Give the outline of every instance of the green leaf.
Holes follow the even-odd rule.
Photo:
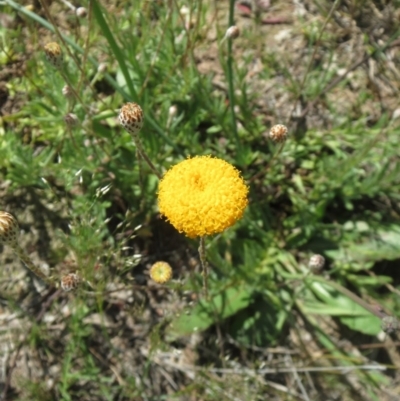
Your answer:
[[[207,134],[211,134],[218,133],[222,131],[222,127],[219,125],[214,125],[212,126],[206,130]]]
[[[251,347],[252,346],[264,347],[269,346],[278,342],[283,328],[286,322],[289,312],[285,310],[283,304],[279,298],[277,293],[271,293],[267,290],[263,296],[259,296],[255,298],[250,306],[238,312],[229,322],[230,324],[228,330],[232,337],[241,344]]]
[[[352,243],[346,248],[342,248],[338,250],[331,250],[326,252],[327,255],[337,261],[350,261],[367,262],[385,260],[395,260],[400,258],[400,226],[391,225],[384,229],[378,230],[373,235],[363,242],[359,244]]]
[[[351,299],[328,286],[321,283],[312,283],[312,289],[314,294],[310,293],[304,304],[305,309],[308,313],[313,314],[336,316],[341,320],[341,322],[353,330],[358,331],[370,335],[377,335],[381,330],[381,322],[379,318],[375,316]],[[315,295],[319,300],[315,299]]]
[[[192,332],[205,330],[213,324],[235,314],[240,310],[247,307],[252,300],[250,288],[234,288],[230,287],[211,299],[210,301],[202,300],[195,306],[183,312],[174,320],[171,323],[166,330],[166,337],[168,341],[173,341],[178,338],[192,333]]]
[[[371,314],[367,316],[345,317],[340,317],[340,321],[351,329],[368,335],[377,335],[381,330],[381,320],[377,317]]]
[[[123,53],[119,47],[110,28],[103,15],[102,9],[96,0],[94,0],[92,4],[93,4],[93,14],[99,25],[101,30],[118,62],[119,65],[124,76],[129,89],[130,94],[133,98],[137,98],[137,94],[135,89],[131,81],[129,74],[128,69],[125,62],[125,57]]]
[[[381,286],[387,284],[394,282],[393,281],[392,277],[380,275],[381,276],[372,276],[372,277],[353,274],[347,274],[347,279],[355,284],[360,287],[369,286]]]

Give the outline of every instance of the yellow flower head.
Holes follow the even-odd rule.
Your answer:
[[[161,284],[166,282],[170,280],[172,276],[172,269],[170,265],[166,262],[165,262],[160,261],[153,264],[150,269],[150,277],[156,282]]]
[[[238,170],[226,161],[208,156],[199,156],[187,159],[179,163],[166,172],[159,185],[158,202],[160,211],[177,230],[184,233],[191,238],[219,233],[231,226],[242,217],[248,202],[247,196],[248,189]]]
[[[61,67],[63,60],[63,56],[61,48],[59,44],[55,42],[47,43],[44,47],[45,55],[47,59],[54,67],[59,68]]]

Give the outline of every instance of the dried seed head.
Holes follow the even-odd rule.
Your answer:
[[[178,109],[176,105],[172,105],[172,107],[171,105],[168,112],[169,118],[173,119],[172,118],[177,114]]]
[[[150,269],[150,277],[156,282],[161,284],[165,283],[171,279],[172,275],[172,269],[170,265],[166,262],[165,262],[160,261],[153,264]]]
[[[67,98],[73,97],[73,92],[70,86],[66,85],[62,88],[62,94]]]
[[[400,321],[394,317],[392,316],[386,316],[382,318],[381,324],[382,330],[386,333],[393,333],[400,330]]]
[[[104,73],[106,72],[108,67],[106,63],[100,63],[98,66],[97,71],[100,73]]]
[[[240,36],[240,31],[238,27],[234,25],[234,26],[229,27],[226,32],[225,37],[228,39],[235,39]]]
[[[78,7],[75,11],[77,16],[80,18],[85,18],[87,15],[87,9],[83,7]]]
[[[176,115],[178,110],[176,105],[173,105],[169,107],[168,114],[168,119],[166,125],[167,128],[169,128],[171,124],[171,123]]]
[[[288,134],[288,130],[286,126],[281,124],[277,124],[272,127],[270,131],[269,136],[273,141],[277,143],[281,143],[285,141],[287,138]]]
[[[19,230],[19,226],[17,221],[15,217],[9,213],[2,211],[0,213],[0,240],[11,247],[15,253],[30,271],[46,282],[50,284],[50,281],[46,274],[39,268],[35,265],[29,256],[23,249],[19,246],[17,237]]]
[[[179,11],[181,15],[185,17],[189,15],[190,13],[190,9],[186,6],[185,5],[181,7]]]
[[[0,241],[12,247],[16,247],[18,243],[17,237],[19,230],[19,226],[17,221],[15,217],[9,213],[2,211],[0,213]]]
[[[309,261],[309,265],[308,265],[311,271],[315,271],[316,272],[320,270],[324,267],[325,263],[325,259],[322,255],[316,254],[312,256],[311,257]]]
[[[76,289],[79,285],[80,281],[78,274],[74,273],[70,273],[65,275],[61,278],[61,287],[65,292],[69,292]]]
[[[126,103],[121,109],[119,115],[119,121],[122,126],[131,134],[135,136],[139,133],[143,125],[144,117],[143,112],[140,106],[136,103]]]
[[[63,58],[63,56],[61,48],[56,42],[47,43],[44,47],[46,58],[55,68],[60,68],[62,64]]]
[[[79,124],[77,123],[79,122],[78,118],[75,114],[71,113],[69,113],[64,116],[64,120],[67,126],[70,127],[74,127]]]

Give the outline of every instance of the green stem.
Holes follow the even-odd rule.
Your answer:
[[[54,285],[54,284],[51,279],[42,272],[39,267],[35,265],[29,256],[18,244],[17,245],[12,247],[13,250],[18,257],[31,272],[48,284]]]
[[[144,149],[138,135],[132,135],[133,139],[134,142],[140,155],[146,162],[155,175],[160,179],[162,178],[161,174],[158,171],[144,150]]]
[[[203,285],[205,297],[208,298],[208,263],[206,258],[205,237],[200,237],[200,245],[198,251],[199,251],[200,261],[202,266],[203,272],[202,271],[203,279]]]
[[[282,143],[281,143],[278,149],[273,155],[271,159],[264,169],[261,170],[253,176],[248,180],[248,183],[250,183],[261,177],[266,175],[269,168],[270,169],[272,165],[272,164],[277,158],[281,153],[283,149],[285,142],[284,142]]]
[[[239,138],[237,130],[236,116],[234,108],[235,104],[234,91],[234,75],[233,70],[232,39],[227,40],[228,45],[227,68],[228,91],[230,111],[231,113],[231,120],[232,128],[236,143],[236,149],[240,149],[239,145]],[[230,0],[229,9],[229,21],[228,25],[229,27],[234,25],[234,10],[235,0]]]

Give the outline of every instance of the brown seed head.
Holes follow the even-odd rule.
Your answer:
[[[288,134],[288,130],[286,126],[281,124],[277,124],[272,127],[270,131],[269,136],[273,141],[277,143],[281,143],[285,141],[287,138]]]
[[[78,125],[79,121],[78,116],[77,118],[76,114],[71,113],[67,113],[64,117],[64,120],[67,126],[70,127],[74,127]]]
[[[62,94],[67,98],[73,97],[73,92],[70,86],[66,85],[62,88]]]
[[[0,240],[4,243],[13,247],[16,247],[18,242],[17,238],[19,230],[19,226],[17,221],[14,216],[9,213],[0,210]]]
[[[62,64],[63,58],[63,56],[61,48],[58,43],[54,42],[53,42],[46,44],[44,47],[46,58],[55,68],[60,68]]]
[[[316,254],[312,256],[311,257],[309,261],[309,266],[310,270],[314,271],[318,271],[324,267],[325,263],[325,259],[322,255]]]
[[[83,7],[78,7],[75,11],[77,16],[80,18],[85,18],[87,15],[87,9]]]
[[[177,113],[178,109],[176,105],[173,105],[169,107],[169,111],[168,112],[169,118],[174,118]]]
[[[119,121],[122,126],[131,134],[135,136],[139,133],[143,125],[144,117],[143,112],[140,106],[136,103],[126,103],[121,109],[119,115]]]
[[[107,72],[108,67],[106,63],[103,62],[98,65],[97,72],[102,74],[106,72]]]
[[[234,25],[234,26],[229,27],[226,32],[225,36],[229,39],[235,39],[240,36],[240,31],[238,27]]]
[[[70,273],[65,275],[61,278],[61,287],[65,292],[69,292],[76,289],[79,285],[80,281],[78,274],[74,273]]]
[[[170,265],[166,262],[165,262],[160,261],[153,264],[150,269],[150,277],[156,282],[162,284],[170,280],[172,276],[172,269]]]
[[[381,323],[382,330],[386,333],[393,333],[400,330],[400,321],[394,317],[392,316],[386,316],[382,318]]]

